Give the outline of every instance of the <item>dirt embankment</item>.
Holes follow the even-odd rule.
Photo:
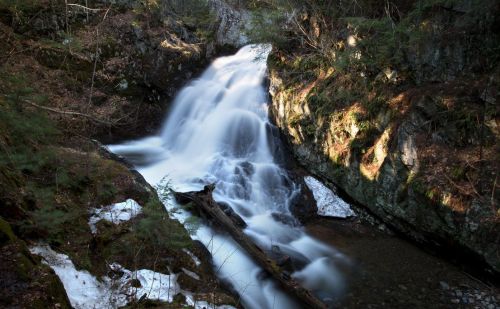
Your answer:
[[[170,15],[160,8],[147,7],[137,4],[110,5],[105,1],[89,1],[90,10],[77,6],[68,6],[67,10],[63,4],[46,1],[33,2],[26,0],[17,5],[3,0],[0,9],[0,35],[3,42],[1,49],[2,57],[2,74],[21,75],[31,87],[44,96],[41,106],[56,120],[60,128],[70,133],[93,137],[105,142],[132,138],[155,132],[159,127],[171,100],[180,87],[200,72],[212,58],[230,48],[216,45],[209,40],[210,29],[199,29],[196,20],[188,24],[175,15]]]
[[[178,281],[182,288],[194,293],[195,298],[218,304],[236,304],[235,298],[224,290],[212,270],[211,263],[203,247],[192,241],[183,226],[168,217],[155,191],[137,173],[102,149],[93,139],[106,143],[145,135],[158,129],[171,100],[180,86],[196,75],[222,48],[207,45],[207,40],[195,26],[155,8],[126,1],[111,5],[106,1],[88,1],[88,8],[59,1],[23,1],[0,1],[0,148],[0,203],[1,229],[0,306],[54,308],[69,307],[68,300],[60,282],[53,272],[27,250],[28,246],[41,242],[49,244],[54,250],[68,255],[78,269],[86,270],[98,277],[112,274],[109,264],[116,261],[130,270],[149,269],[164,273],[180,273]],[[143,208],[143,212],[132,220],[118,225],[99,221],[96,234],[92,233],[89,224],[90,211],[129,199],[135,199]],[[202,258],[200,267],[195,264],[185,248]],[[199,281],[185,274],[182,268],[198,273]],[[175,299],[176,306],[182,306],[186,300]]]

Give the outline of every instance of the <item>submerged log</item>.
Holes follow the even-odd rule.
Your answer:
[[[175,192],[174,195],[177,201],[182,204],[193,203],[205,218],[212,221],[229,233],[238,244],[269,274],[280,283],[283,288],[299,300],[310,308],[326,308],[325,304],[317,298],[308,290],[303,287],[296,281],[274,261],[243,232],[238,222],[227,215],[215,201],[212,196],[212,192],[215,188],[215,185],[206,185],[203,191],[182,193]]]

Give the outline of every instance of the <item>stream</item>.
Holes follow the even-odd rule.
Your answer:
[[[276,129],[268,120],[268,98],[264,84],[266,73],[266,60],[271,48],[266,45],[250,45],[244,47],[234,55],[216,59],[200,78],[194,80],[179,93],[161,130],[158,135],[109,147],[111,151],[128,159],[151,185],[169,186],[176,191],[182,192],[202,190],[205,185],[215,183],[214,199],[221,204],[229,205],[247,224],[245,231],[262,249],[292,257],[293,264],[292,276],[327,304],[334,305],[347,294],[347,282],[350,276],[362,278],[354,273],[355,261],[349,256],[342,253],[351,251],[353,255],[380,255],[380,259],[395,257],[400,251],[411,252],[407,244],[388,245],[395,240],[379,241],[385,237],[373,236],[378,232],[360,228],[351,236],[347,226],[334,237],[327,236],[332,233],[331,222],[319,222],[313,226],[302,227],[288,209],[300,192],[300,188],[290,177],[284,167],[282,148]],[[202,224],[196,228],[192,237],[201,241],[211,253],[217,275],[232,286],[239,293],[244,308],[301,308],[299,304],[289,296],[250,259],[232,239],[215,231],[208,226]],[[412,253],[410,259],[415,267],[411,269],[425,277],[424,281],[435,272],[433,264],[446,274],[448,267],[420,253]],[[172,199],[165,204],[171,215],[187,225],[191,215],[178,207]],[[383,282],[371,282],[378,276],[367,276],[367,281],[373,286],[353,285],[362,293],[372,293],[368,290],[379,284],[382,293],[387,290]],[[421,272],[417,265],[426,259],[430,259],[427,272]],[[394,297],[399,299],[398,293],[406,293],[411,284],[400,285]],[[378,251],[369,243],[391,247],[384,252]],[[439,280],[432,279],[428,288],[439,287]],[[380,275],[380,280],[391,280],[389,266],[386,277]],[[423,293],[422,286],[418,285],[416,295],[412,299]],[[353,306],[371,304],[355,302],[351,300]],[[337,249],[335,239],[342,248],[342,252]],[[374,270],[381,267],[371,263]]]

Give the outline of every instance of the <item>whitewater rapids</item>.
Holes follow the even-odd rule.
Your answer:
[[[281,144],[268,117],[268,98],[264,84],[267,69],[266,62],[271,47],[267,45],[250,45],[244,47],[234,55],[216,59],[199,79],[194,80],[179,93],[161,131],[156,136],[109,147],[112,151],[129,159],[135,164],[138,171],[153,185],[164,183],[166,178],[174,190],[183,192],[201,190],[204,185],[215,183],[214,199],[230,207],[247,222],[246,234],[265,250],[277,250],[292,257],[301,266],[291,275],[327,303],[335,301],[344,290],[344,281],[338,269],[341,264],[349,264],[349,259],[333,248],[325,245],[307,235],[290,213],[289,207],[301,190],[289,177],[281,161]],[[301,308],[299,304],[279,288],[274,281],[263,274],[261,268],[252,261],[232,239],[216,233],[207,226],[201,225],[192,237],[202,241],[212,253],[217,275],[231,284],[240,295],[243,305],[247,308]],[[170,212],[183,223],[191,214],[184,211]],[[165,206],[170,210],[176,207],[175,202],[171,201]]]

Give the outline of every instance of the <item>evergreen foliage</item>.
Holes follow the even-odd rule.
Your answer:
[[[256,42],[272,42],[281,50],[293,52],[301,50],[305,58],[310,58],[317,63],[316,67],[333,67],[340,73],[357,71],[375,75],[388,67],[399,70],[408,78],[413,78],[407,64],[414,57],[418,57],[419,47],[429,43],[436,36],[457,35],[461,38],[482,47],[476,51],[485,59],[489,59],[487,65],[490,69],[497,66],[499,54],[498,35],[494,29],[494,1],[473,1],[461,11],[454,11],[454,7],[461,7],[458,0],[374,1],[370,0],[356,1],[349,4],[342,1],[326,0],[289,1],[271,0],[269,1],[253,1],[255,9],[253,28],[249,35]],[[460,22],[454,25],[448,20],[435,20],[436,12],[449,9],[450,14],[463,15]],[[300,67],[307,70],[307,66]]]
[[[157,201],[150,203],[144,207],[144,217],[139,222],[137,226],[137,232],[139,237],[154,245],[156,248],[164,248],[168,250],[172,250],[180,248],[185,248],[191,246],[191,240],[188,233],[180,223],[169,218],[168,214],[160,203]]]

